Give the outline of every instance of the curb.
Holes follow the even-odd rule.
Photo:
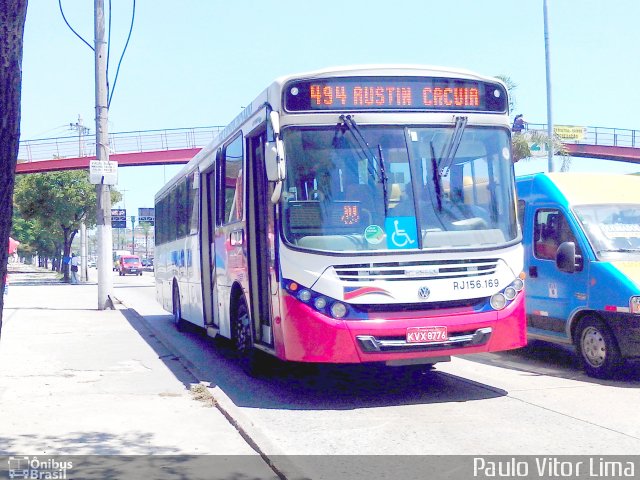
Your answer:
[[[259,454],[264,461],[281,480],[294,479],[306,479],[310,477],[303,474],[300,469],[287,459],[288,455],[283,452],[266,437],[252,422],[218,386],[211,387],[210,382],[200,380],[207,377],[196,365],[178,353],[179,349],[160,331],[153,329],[145,317],[119,299],[114,297],[114,304],[127,309],[143,326],[153,336],[166,348],[172,353],[185,370],[191,374],[197,382],[193,385],[204,385],[213,397],[213,405],[238,432],[251,448]],[[265,450],[271,452],[266,454]]]

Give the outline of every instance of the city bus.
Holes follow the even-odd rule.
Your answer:
[[[517,218],[507,93],[502,81],[463,70],[422,66],[383,65],[333,68],[277,78],[156,194],[155,278],[157,298],[181,329],[185,321],[203,327],[209,335],[229,338],[240,359],[252,365],[267,354],[285,361],[346,364],[376,362],[392,366],[436,364],[457,355],[513,349],[526,345],[522,237]]]

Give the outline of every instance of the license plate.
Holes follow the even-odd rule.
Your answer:
[[[448,339],[447,330],[447,326],[435,326],[431,327],[411,327],[407,329],[406,338],[407,343],[429,343],[445,341]]]
[[[138,270],[134,268],[133,268],[129,270],[132,272],[136,272]]]

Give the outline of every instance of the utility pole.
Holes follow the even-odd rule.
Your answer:
[[[76,130],[78,133],[78,157],[85,157],[85,148],[84,136],[89,134],[90,130],[89,128],[84,126],[82,118],[79,114],[78,117],[78,122],[74,124],[72,123],[69,124],[71,130]]]
[[[104,0],[94,0],[95,63],[95,97],[96,119],[96,159],[104,165],[109,161],[108,134],[108,108],[107,104],[108,92],[107,87],[105,26],[104,9]],[[96,184],[97,203],[96,214],[98,249],[98,310],[113,309],[112,292],[113,285],[112,272],[112,247],[111,207],[110,184],[104,184],[104,175],[101,183]]]
[[[547,8],[547,0],[543,0],[544,33],[545,54],[546,76],[547,112],[547,135],[549,140],[548,151],[548,171],[553,173],[554,169],[553,161],[554,153],[553,143],[551,140],[553,137],[554,132],[552,116],[551,89],[550,57],[549,48],[549,34]]]

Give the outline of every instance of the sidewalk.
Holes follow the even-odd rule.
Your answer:
[[[70,285],[61,282],[57,273],[28,265],[11,264],[9,292],[5,299],[0,346],[0,455],[246,455],[243,473],[253,478],[276,478],[273,471],[213,404],[205,389],[193,388],[196,379],[178,362],[170,369],[172,354],[145,326],[138,316],[123,308],[97,311],[97,284]]]

